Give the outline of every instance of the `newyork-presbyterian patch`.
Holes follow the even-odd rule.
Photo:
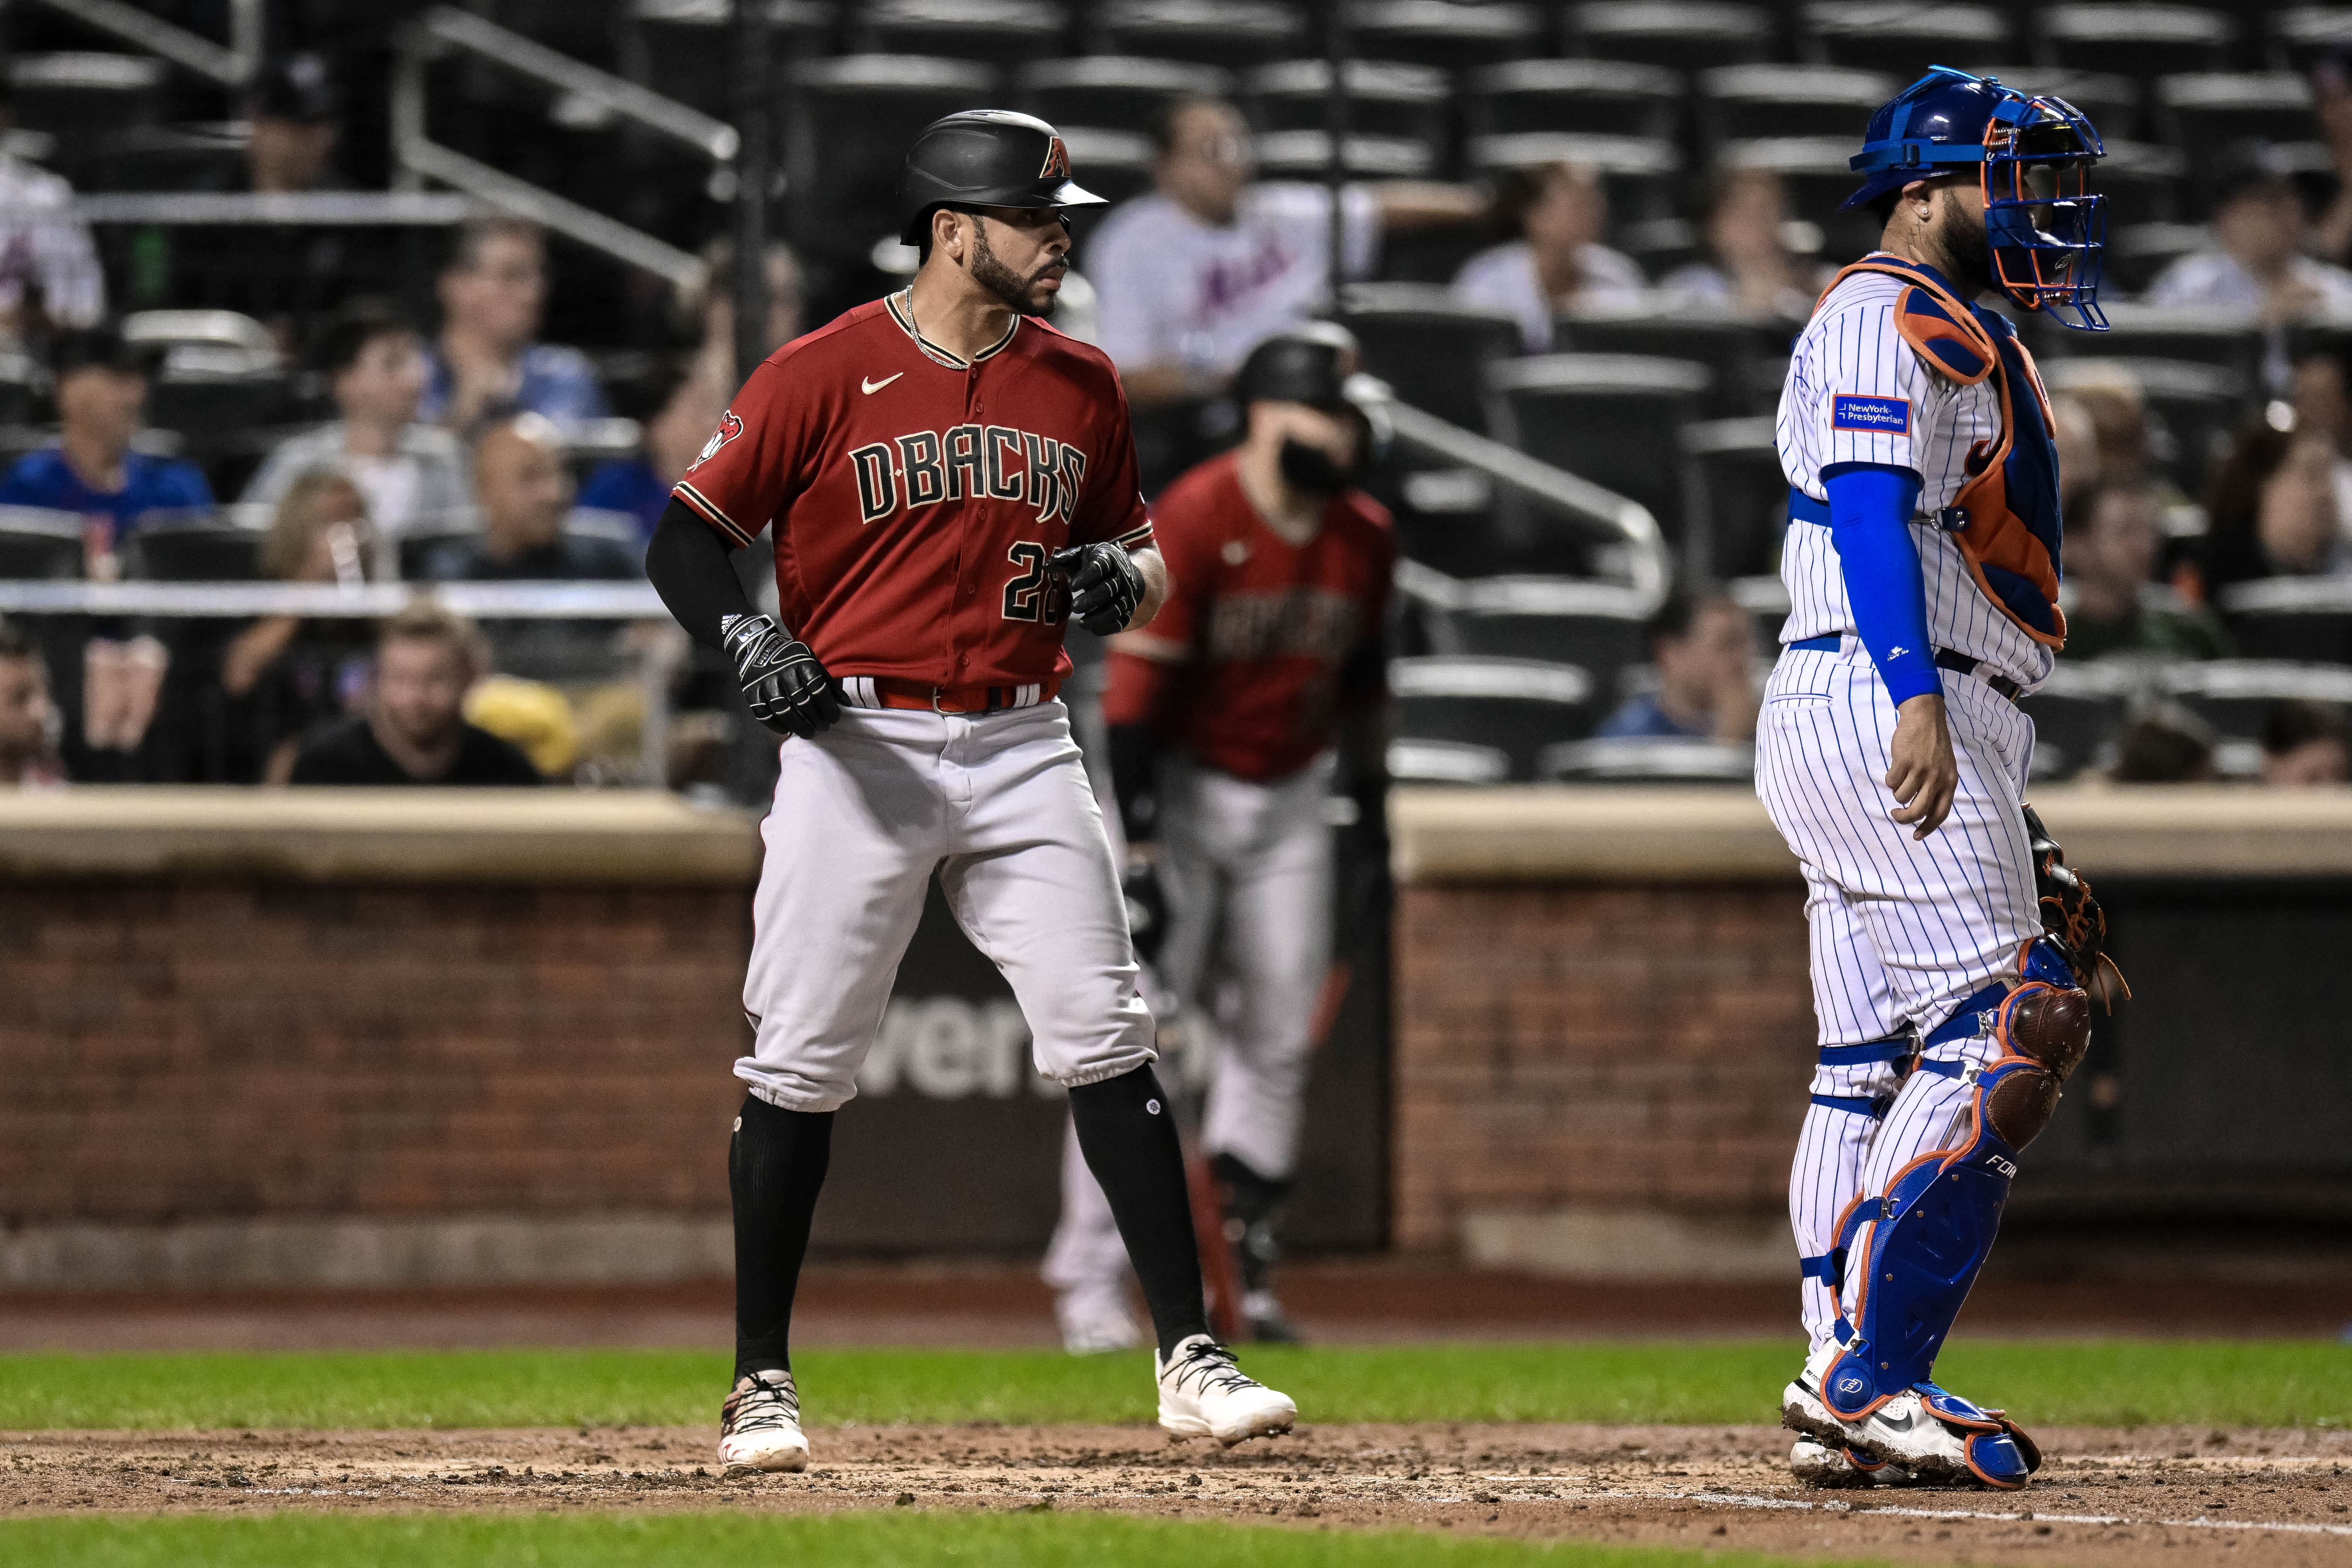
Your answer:
[[[1832,398],[1832,428],[1836,430],[1896,436],[1909,434],[1910,405],[1907,399],[1839,394]]]

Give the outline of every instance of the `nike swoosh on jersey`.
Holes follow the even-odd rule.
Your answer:
[[[866,395],[870,395],[887,386],[902,376],[906,373],[902,371],[877,381],[861,378],[861,391]]]

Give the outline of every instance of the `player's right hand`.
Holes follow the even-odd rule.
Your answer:
[[[1913,838],[1919,841],[1940,826],[1950,812],[1958,784],[1957,762],[1947,722],[1944,697],[1938,692],[1913,696],[1900,705],[1885,781],[1899,805],[1889,814],[1895,822],[1915,827]]]
[[[779,735],[809,738],[837,721],[842,710],[831,677],[805,644],[788,637],[772,618],[762,614],[731,618],[722,626],[723,647],[736,663],[744,697],[754,719]]]

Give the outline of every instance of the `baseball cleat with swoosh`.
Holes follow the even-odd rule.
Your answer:
[[[1927,1382],[1897,1393],[1854,1419],[1842,1419],[1822,1400],[1820,1381],[1844,1350],[1833,1340],[1816,1351],[1783,1394],[1783,1426],[1824,1446],[1851,1450],[1864,1459],[1900,1466],[1920,1483],[1981,1485],[1996,1489],[2019,1489],[2040,1467],[2040,1452],[2031,1438],[1999,1411],[1985,1410]]]

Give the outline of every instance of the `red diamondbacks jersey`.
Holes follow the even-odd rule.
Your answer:
[[[1071,543],[1115,541],[1131,549],[1151,542],[1151,523],[1139,493],[1128,407],[1111,363],[1099,351],[1017,316],[1003,340],[968,362],[921,338],[906,312],[904,292],[856,308],[782,349],[756,368],[672,494],[740,548],[773,520],[781,617],[835,676],[885,676],[941,686],[1034,684],[1068,671],[1063,643],[1066,599],[1045,570],[1050,553]]]
[[[1114,639],[1104,714],[1110,724],[1150,723],[1213,768],[1261,783],[1294,773],[1333,742],[1339,710],[1349,700],[1376,700],[1381,692],[1383,622],[1395,553],[1393,529],[1387,510],[1360,491],[1345,491],[1328,503],[1320,531],[1303,546],[1289,544],[1268,529],[1240,487],[1234,455],[1202,463],[1171,485],[1154,507],[1158,542],[1169,563],[1172,595],[1147,627]]]

